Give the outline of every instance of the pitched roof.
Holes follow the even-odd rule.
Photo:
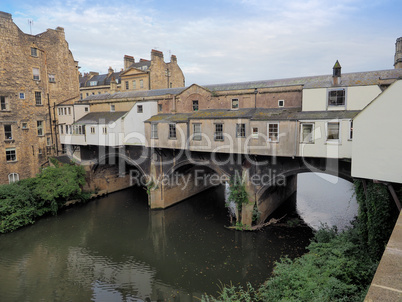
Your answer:
[[[127,111],[123,111],[119,112],[93,112],[89,113],[81,118],[73,124],[105,124],[116,121],[127,113]]]

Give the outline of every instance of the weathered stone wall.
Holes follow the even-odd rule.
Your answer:
[[[55,119],[53,105],[69,99],[79,96],[78,67],[68,47],[65,37],[64,29],[59,27],[34,36],[22,32],[14,23],[10,14],[0,12],[0,96],[5,97],[6,107],[0,110],[0,183],[8,183],[8,174],[13,173],[18,173],[20,179],[35,176],[39,171],[41,166],[47,162],[48,156],[55,154],[56,144],[55,127],[51,120]],[[5,148],[15,150],[16,156],[15,160],[7,161]],[[4,125],[11,125],[12,139],[5,139],[5,132]],[[39,68],[39,80],[33,80],[33,68]],[[38,136],[37,121],[43,121],[43,131]],[[41,104],[36,104],[35,92],[40,93],[41,97]],[[37,49],[37,55],[31,55],[31,48]],[[54,76],[54,81],[49,81],[49,74]]]

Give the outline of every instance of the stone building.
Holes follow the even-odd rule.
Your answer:
[[[133,56],[124,55],[124,68],[119,72],[115,72],[110,66],[107,74],[100,74],[96,72],[91,72],[80,76],[80,84],[81,100],[91,95],[120,92],[118,91],[135,91],[150,90],[183,87],[185,86],[185,80],[184,75],[177,62],[177,56],[171,55],[170,62],[166,63],[162,52],[153,49],[151,52],[151,60],[141,59],[136,63]]]
[[[24,34],[13,21],[11,14],[0,12],[0,132],[1,137],[0,144],[0,183],[7,183],[21,179],[35,176],[48,161],[48,155],[56,155],[58,147],[58,138],[56,134],[56,124],[55,105],[70,99],[79,99],[78,64],[74,59],[65,38],[64,28],[58,27],[36,35]]]

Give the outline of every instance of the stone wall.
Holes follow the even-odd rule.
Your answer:
[[[58,104],[63,101],[79,96],[78,69],[77,63],[74,59],[65,39],[64,29],[59,27],[54,30],[50,29],[43,33],[36,35],[25,34],[15,25],[10,14],[0,12],[0,95],[5,102],[0,111],[0,183],[9,183],[9,173],[17,173],[20,179],[32,177],[38,173],[42,165],[46,164],[49,155],[55,155],[56,145],[55,120],[53,105]],[[5,129],[11,124],[11,136],[6,139]],[[34,79],[33,68],[39,69],[39,79]],[[15,153],[15,157],[7,160],[6,151],[8,155]],[[38,128],[38,121],[42,123],[42,130]],[[35,53],[30,53],[33,48]]]

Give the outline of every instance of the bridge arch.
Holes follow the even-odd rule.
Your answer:
[[[185,159],[177,163],[167,171],[166,175],[170,176],[174,174],[176,172],[188,166],[189,167],[204,167],[209,169],[216,173],[221,177],[227,177],[228,180],[231,176],[223,169],[207,160],[199,161],[189,160]]]
[[[119,158],[123,160],[127,164],[135,167],[143,175],[147,175],[146,171],[141,167],[141,165],[134,160],[130,158],[130,157],[123,153],[117,152],[111,152],[113,153],[108,153],[104,155],[103,155],[97,159],[91,168],[92,172],[96,172],[96,171],[103,162],[105,162],[110,159],[114,159]]]

